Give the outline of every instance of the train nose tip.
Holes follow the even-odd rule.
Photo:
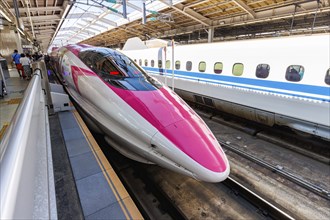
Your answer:
[[[218,142],[214,136],[205,124],[194,120],[192,121],[181,120],[181,121],[172,124],[164,128],[160,131],[166,138],[174,144],[177,149],[178,149],[191,159],[188,160],[193,160],[195,165],[190,167],[185,167],[191,171],[196,179],[198,179],[213,182],[218,180],[221,181],[227,177],[229,173],[229,164],[225,155],[220,146]],[[218,177],[214,176],[214,178],[208,179],[207,175],[217,175],[221,175]],[[175,162],[183,164],[183,159],[179,160]],[[155,139],[152,141],[156,141]]]

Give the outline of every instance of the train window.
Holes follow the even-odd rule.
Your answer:
[[[85,64],[87,66],[92,70],[96,72],[97,70],[97,64],[103,57],[104,56],[100,53],[92,51],[84,51],[79,53],[79,57]]]
[[[187,71],[191,71],[192,67],[192,62],[191,61],[187,61],[186,64],[186,69]]]
[[[223,69],[223,63],[221,62],[216,62],[214,65],[214,73],[219,74],[221,74]]]
[[[170,69],[170,60],[166,60],[165,68],[168,69]]]
[[[330,68],[329,68],[326,73],[325,79],[325,83],[328,85],[330,85]]]
[[[162,68],[162,60],[158,60],[158,68]]]
[[[154,60],[151,60],[151,67],[154,67],[154,62],[155,64]]]
[[[256,68],[256,77],[259,78],[267,78],[269,74],[270,68],[271,67],[267,64],[259,64]]]
[[[148,61],[149,60],[145,59],[144,64],[146,66],[148,66]]]
[[[175,64],[175,68],[176,70],[180,69],[180,61],[176,61]]]
[[[139,59],[139,65],[142,66],[142,59]]]
[[[206,62],[202,61],[199,63],[199,71],[201,72],[205,72],[206,68]]]
[[[97,63],[98,75],[104,79],[110,78],[113,77],[119,77],[123,76],[121,72],[119,72],[119,70],[107,59],[105,58],[103,59]]]
[[[236,63],[233,65],[232,74],[236,76],[241,76],[243,74],[244,66],[242,63]]]
[[[299,82],[303,78],[304,72],[304,67],[300,65],[291,65],[287,68],[286,73],[286,77],[285,75],[286,80],[294,82]]]

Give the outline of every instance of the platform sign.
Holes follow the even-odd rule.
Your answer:
[[[31,45],[22,45],[22,48],[25,49],[32,49],[34,47]]]

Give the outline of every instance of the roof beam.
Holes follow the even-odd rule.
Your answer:
[[[232,1],[230,0],[225,0],[223,1],[222,1],[218,3],[209,5],[196,9],[195,11],[198,12],[206,10],[212,8],[216,6],[220,6],[228,4],[228,3]]]
[[[100,18],[98,21],[108,24],[114,27],[117,27],[118,26],[117,23],[105,18]]]
[[[256,18],[256,13],[246,4],[241,0],[231,0],[234,2],[241,8],[245,11],[251,16],[253,17],[251,18]]]
[[[56,31],[52,30],[54,31],[49,31],[45,32],[47,31],[39,32],[41,31],[36,31],[39,40],[39,36],[43,35],[47,35],[49,39],[50,37],[51,39],[52,34]]]
[[[49,34],[45,35],[44,34],[42,35],[38,35],[38,40],[43,39],[49,39],[50,38]]]
[[[88,29],[89,30],[95,31],[100,33],[102,31],[91,26],[89,26]],[[93,25],[94,25],[94,24],[93,23]]]
[[[175,10],[183,14],[200,23],[206,26],[211,26],[213,21],[205,17],[200,14],[189,8],[185,8],[183,4],[179,4],[181,3],[172,6],[165,0],[159,0],[162,2],[167,5],[172,7]]]
[[[52,10],[57,11],[63,11],[63,8],[61,7],[31,7],[30,10],[30,12],[37,12],[54,11]],[[20,13],[28,13],[28,9],[26,8],[21,8],[23,7],[19,8]],[[13,12],[14,12],[14,9],[9,9]]]
[[[190,8],[197,5],[201,4],[205,2],[208,2],[210,0],[197,0],[199,1],[189,3],[185,5],[185,8]]]
[[[133,9],[138,10],[136,11],[142,12],[142,8],[139,7],[127,1],[126,3],[127,5],[128,6]]]
[[[94,19],[98,17],[98,16],[95,15],[91,13],[85,12],[87,13],[81,13],[69,14],[69,15],[66,19],[66,20],[70,19],[74,19],[87,18],[92,18]]]
[[[54,31],[56,27],[54,26],[41,26],[43,27],[38,27],[34,28],[35,31],[46,30],[50,29],[54,29]]]
[[[80,30],[80,28],[76,27],[67,27],[65,28],[61,28],[61,31],[60,29],[59,33],[63,31],[63,32],[67,31],[71,31],[75,32]]]
[[[60,16],[58,15],[45,15],[43,16],[31,16],[31,20],[32,18],[33,22],[38,21],[46,21],[48,20],[52,21],[56,20],[60,20]],[[27,17],[22,17],[21,19],[25,22],[29,22],[29,18]]]
[[[95,26],[106,29],[108,29],[108,27],[100,24],[98,23],[94,23],[91,25]],[[86,19],[82,19],[82,21],[88,24],[92,23],[93,22]]]
[[[38,2],[39,1],[35,0],[35,5],[36,3],[37,8],[39,8]],[[39,11],[38,9],[37,13],[39,17],[40,16]],[[26,2],[27,2],[27,1],[26,0]],[[31,3],[30,4],[31,6]]]
[[[33,21],[33,26],[35,27],[43,25],[57,25],[58,22],[54,21],[35,21],[34,23]],[[31,26],[30,22],[26,22],[27,23],[23,25],[25,26],[28,27],[32,27]]]

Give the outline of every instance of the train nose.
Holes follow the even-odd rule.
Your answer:
[[[204,181],[213,182],[218,182],[224,180],[229,175],[229,163],[217,140],[205,124],[195,120],[190,121],[184,120],[169,125],[160,130],[158,134],[153,137],[152,142],[156,145],[163,144],[162,149],[165,149],[175,155],[171,155],[171,158],[175,158],[174,162],[185,169],[189,170],[194,178]],[[162,137],[173,143],[166,146],[165,141],[161,141]],[[170,149],[169,145],[173,146],[173,149]]]

